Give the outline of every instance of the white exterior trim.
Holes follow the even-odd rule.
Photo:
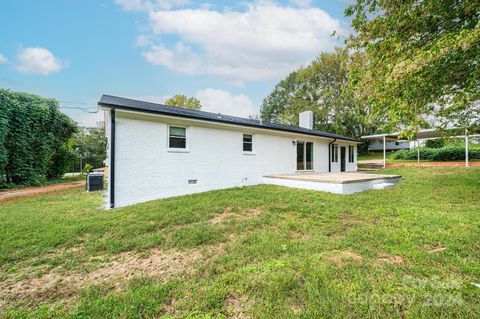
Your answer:
[[[166,143],[168,152],[187,153],[189,152],[189,137],[188,126],[178,125],[167,125],[166,139],[167,139]],[[185,148],[171,148],[170,145],[170,127],[174,127],[185,128]]]
[[[310,139],[297,139],[295,142],[295,147],[297,147],[297,143],[302,142],[300,143],[304,143],[304,163],[306,168],[306,160],[305,162],[306,156],[306,143],[313,143],[313,147],[312,162],[313,162],[312,169],[307,169],[299,170],[297,166],[296,168],[296,172],[314,172],[315,170],[315,163],[316,159],[315,150],[315,144],[314,140]]]
[[[256,154],[256,146],[255,135],[254,133],[244,132],[243,132],[241,136],[242,140],[242,147],[243,155],[251,156],[255,156]],[[252,137],[252,151],[243,151],[243,136],[245,135],[251,135]]]
[[[327,141],[331,141],[333,139],[328,137],[322,136],[318,136],[293,132],[256,127],[252,127],[238,124],[234,124],[219,122],[215,122],[204,120],[195,119],[189,118],[180,118],[177,116],[170,116],[166,115],[140,111],[136,110],[135,111],[123,109],[116,109],[116,113],[129,113],[137,115],[141,114],[150,117],[159,117],[167,119],[178,120],[192,122],[203,123],[206,125],[212,125],[223,126],[227,128],[237,128],[248,131],[248,130],[265,132],[267,134],[280,134],[288,136],[303,136],[307,138],[323,139]],[[353,144],[358,144],[365,143],[362,141],[354,141],[346,140],[346,142]],[[110,108],[108,107],[102,107],[102,111],[109,112]],[[337,141],[341,141],[339,138]]]

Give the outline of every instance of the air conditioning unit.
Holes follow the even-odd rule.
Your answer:
[[[86,187],[88,192],[97,191],[101,191],[103,190],[104,180],[104,174],[102,173],[89,173],[88,175],[87,173],[87,178]]]

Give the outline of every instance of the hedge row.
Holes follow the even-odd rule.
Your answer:
[[[18,93],[0,89],[0,183],[28,185],[38,185],[49,179],[60,177],[65,172],[70,154],[67,144],[76,129],[76,124],[67,116],[59,111],[58,101],[51,99],[46,99],[38,96],[25,93]]]
[[[465,148],[458,146],[446,146],[448,147],[436,148],[430,148],[424,147],[420,148],[420,160],[441,161],[448,161],[465,160]],[[398,160],[416,160],[418,155],[417,154],[417,149],[410,150],[404,150],[396,151],[392,156],[393,159]],[[476,147],[470,147],[469,150],[469,159],[473,160],[476,159],[480,159],[480,148]]]

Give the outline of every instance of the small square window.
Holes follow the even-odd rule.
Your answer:
[[[243,134],[243,151],[246,152],[253,152],[253,136],[250,134]]]
[[[186,128],[182,127],[176,127],[170,126],[169,129],[169,148],[186,149]]]

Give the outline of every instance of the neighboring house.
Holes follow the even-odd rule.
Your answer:
[[[386,150],[389,151],[405,149],[412,149],[416,146],[415,145],[414,141],[407,141],[402,140],[398,141],[387,141],[386,144]],[[372,141],[371,141],[368,147],[369,152],[370,151],[383,151],[383,142],[381,141],[374,140]]]
[[[313,116],[311,111],[300,113],[300,127],[266,123],[256,120],[162,105],[107,95],[103,95],[99,104],[105,112],[106,133],[108,140],[108,165],[110,169],[107,200],[110,207],[119,207],[150,200],[232,187],[261,184],[263,176],[271,174],[286,174],[298,172],[324,172],[357,171],[357,144],[362,142],[351,138],[320,131],[313,130]]]

